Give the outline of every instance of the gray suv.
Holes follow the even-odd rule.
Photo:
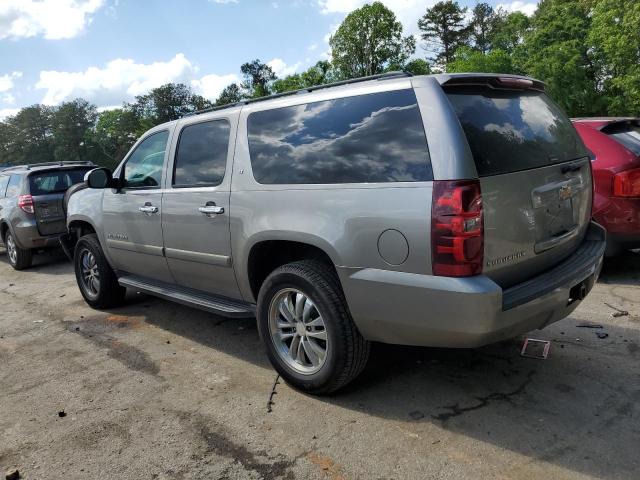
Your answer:
[[[65,215],[63,211],[63,198],[67,189],[78,182],[82,182],[85,174],[96,166],[89,162],[54,162],[0,168],[0,240],[5,246],[10,263],[17,271],[30,267],[34,251],[59,245],[58,237],[66,231]]]
[[[255,316],[271,364],[292,385],[315,394],[332,393],[356,377],[366,365],[371,341],[439,347],[476,347],[541,328],[570,314],[590,290],[600,272],[605,242],[604,229],[591,222],[592,180],[589,156],[567,116],[546,96],[542,82],[517,76],[476,74],[420,76],[389,74],[215,108],[155,127],[140,138],[114,173],[100,168],[86,176],[89,188],[70,196],[66,243],[74,252],[75,270],[81,294],[92,307],[107,308],[121,304],[127,287],[229,317]]]

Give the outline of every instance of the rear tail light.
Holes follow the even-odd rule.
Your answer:
[[[24,212],[32,214],[34,213],[34,206],[33,199],[31,195],[20,195],[18,199],[18,205]]]
[[[432,262],[433,274],[438,276],[461,277],[476,275],[482,273],[484,248],[484,238],[482,204],[480,184],[478,180],[462,180],[458,181],[434,181],[432,205]]]
[[[613,189],[613,195],[619,197],[640,197],[640,168],[624,171],[619,173],[614,176]]]

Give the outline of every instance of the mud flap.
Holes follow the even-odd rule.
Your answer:
[[[60,245],[65,254],[70,261],[73,261],[74,252],[77,241],[77,236],[73,233],[65,233],[58,237]]]

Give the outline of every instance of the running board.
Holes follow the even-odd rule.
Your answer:
[[[178,286],[157,282],[150,282],[149,280],[130,275],[119,276],[118,282],[121,286],[145,293],[154,296],[223,316],[235,318],[246,318],[255,316],[255,306],[249,303],[212,295]]]

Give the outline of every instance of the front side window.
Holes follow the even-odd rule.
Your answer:
[[[428,181],[433,179],[425,134],[415,94],[409,89],[343,98],[252,113],[248,120],[248,137],[253,174],[257,182],[264,184],[324,184]]]
[[[8,189],[7,187],[6,197],[11,198],[16,196],[20,194],[21,182],[22,178],[17,175],[12,175],[8,183]]]
[[[9,181],[9,176],[0,176],[0,198],[4,198],[7,188]]]
[[[160,188],[165,154],[169,133],[168,131],[161,131],[150,136],[143,140],[130,156],[125,165],[123,171],[123,187],[128,188]]]
[[[216,120],[187,126],[182,130],[179,140],[175,159],[173,187],[202,187],[219,185],[222,181],[225,173],[229,143],[230,125],[227,120]]]

